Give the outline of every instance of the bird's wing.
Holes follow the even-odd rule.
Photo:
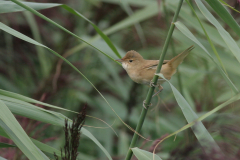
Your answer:
[[[145,65],[147,66],[144,66],[144,69],[157,69],[158,63],[159,65],[159,60],[149,60],[148,63],[150,63]],[[171,60],[164,60],[163,63],[163,65],[170,61]]]

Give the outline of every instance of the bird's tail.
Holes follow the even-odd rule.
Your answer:
[[[190,51],[194,49],[194,45],[192,45],[192,46],[188,48],[178,55],[173,58],[168,62],[166,63],[172,67],[172,69],[176,69],[178,66],[179,65],[181,64],[184,59],[190,52]]]

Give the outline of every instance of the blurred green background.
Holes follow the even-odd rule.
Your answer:
[[[79,112],[85,103],[88,103],[87,114],[103,120],[113,127],[118,136],[108,127],[99,120],[87,117],[85,125],[94,127],[86,127],[99,141],[109,153],[114,160],[123,160],[128,150],[133,133],[120,121],[94,88],[80,75],[67,64],[47,50],[28,43],[10,35],[0,30],[0,88],[74,111]],[[137,84],[132,81],[122,67],[99,52],[80,41],[51,24],[29,12],[6,13],[0,15],[0,21],[25,35],[30,37],[54,50],[66,58],[88,78],[104,96],[119,116],[131,127],[135,128],[141,112],[143,100],[146,98],[148,87]],[[123,57],[128,50],[134,50],[138,52],[146,59],[159,59],[169,26],[166,22],[166,13],[163,9],[163,2],[159,0],[83,0],[79,1],[69,0],[60,0],[56,2],[66,4],[75,9],[94,23],[106,34]],[[170,81],[181,93],[199,117],[232,97],[234,93],[224,80],[216,67],[201,48],[197,46],[179,67],[179,71]],[[149,142],[139,137],[137,147],[152,152],[157,141],[176,131],[187,124],[184,116],[175,99],[168,83],[163,83],[164,91],[152,100],[153,105],[149,110],[140,134],[149,139],[154,140]],[[212,115],[202,122],[229,160],[235,160],[240,159],[240,150],[239,146],[240,138],[239,115],[238,100],[222,110]],[[186,160],[209,159],[190,128],[160,143],[156,152],[162,159],[173,160]],[[118,58],[88,22],[68,12],[60,7],[49,8],[38,11],[61,25],[114,58]],[[192,4],[214,44],[217,50],[229,77],[238,89],[240,87],[240,65],[216,30],[199,11],[194,1]],[[28,135],[59,150],[64,144],[64,137],[63,128],[39,122],[20,116],[16,116],[22,126]],[[215,56],[200,26],[188,5],[184,2],[178,20],[188,27],[188,28],[206,48],[216,60]],[[80,136],[79,159],[84,160],[105,160],[106,156],[95,143],[85,136]],[[195,44],[176,28],[173,35],[173,43],[177,55],[190,46]],[[26,159],[20,150],[16,148],[0,149],[0,155],[8,159]],[[208,8],[239,45],[239,38],[225,22],[217,16],[207,4]],[[177,0],[170,0],[166,6],[170,22],[176,9]],[[240,14],[227,8],[237,22],[240,22]],[[236,1],[228,0],[227,3],[238,10],[240,5]],[[165,59],[170,59],[175,56],[170,46]],[[72,119],[76,114],[63,111],[58,111]],[[12,143],[11,141],[0,137],[0,142]],[[48,0],[37,1],[30,2],[53,3]],[[181,77],[181,82],[178,81],[177,74]]]

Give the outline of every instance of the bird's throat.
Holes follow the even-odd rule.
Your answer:
[[[128,64],[126,63],[122,63],[122,66],[126,71],[128,67]]]

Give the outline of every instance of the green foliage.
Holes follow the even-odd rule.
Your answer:
[[[0,45],[1,54],[0,67],[0,98],[1,104],[0,121],[0,146],[9,146],[0,150],[1,159],[5,159],[5,153],[10,153],[22,159],[53,159],[53,154],[61,155],[60,149],[64,146],[63,128],[65,119],[71,120],[79,112],[82,105],[87,102],[89,106],[88,115],[85,125],[81,131],[83,135],[80,140],[79,153],[78,159],[82,160],[107,159],[123,159],[127,153],[133,132],[122,123],[119,118],[134,129],[137,125],[142,107],[142,102],[146,96],[148,87],[133,83],[122,68],[113,60],[123,56],[129,50],[136,50],[147,59],[158,59],[163,47],[170,24],[166,24],[165,17],[168,11],[170,21],[177,8],[178,0],[165,0],[165,7],[167,12],[163,12],[163,4],[159,4],[154,0],[122,0],[60,1],[64,4],[48,3],[36,3],[13,0],[11,1],[0,1],[1,34]],[[155,159],[212,159],[215,154],[205,154],[212,150],[205,147],[205,151],[200,147],[210,141],[224,159],[240,159],[238,143],[240,130],[238,126],[239,118],[239,66],[239,15],[234,14],[234,10],[228,10],[217,0],[205,1],[195,0],[196,4],[186,0],[181,9],[172,38],[172,40],[177,54],[193,44],[196,47],[179,68],[182,83],[179,88],[177,76],[173,76],[170,82],[163,84],[164,89],[159,98],[152,98],[153,107],[149,109],[140,134],[151,141],[140,138],[134,147],[142,147],[131,149],[138,160],[149,158],[153,160],[153,152]],[[165,48],[166,52],[166,59],[173,58],[173,53]],[[231,6],[238,8],[232,1],[224,1]],[[190,126],[194,130],[187,130]],[[181,94],[177,91],[182,88]],[[114,131],[109,126],[113,127]]]

